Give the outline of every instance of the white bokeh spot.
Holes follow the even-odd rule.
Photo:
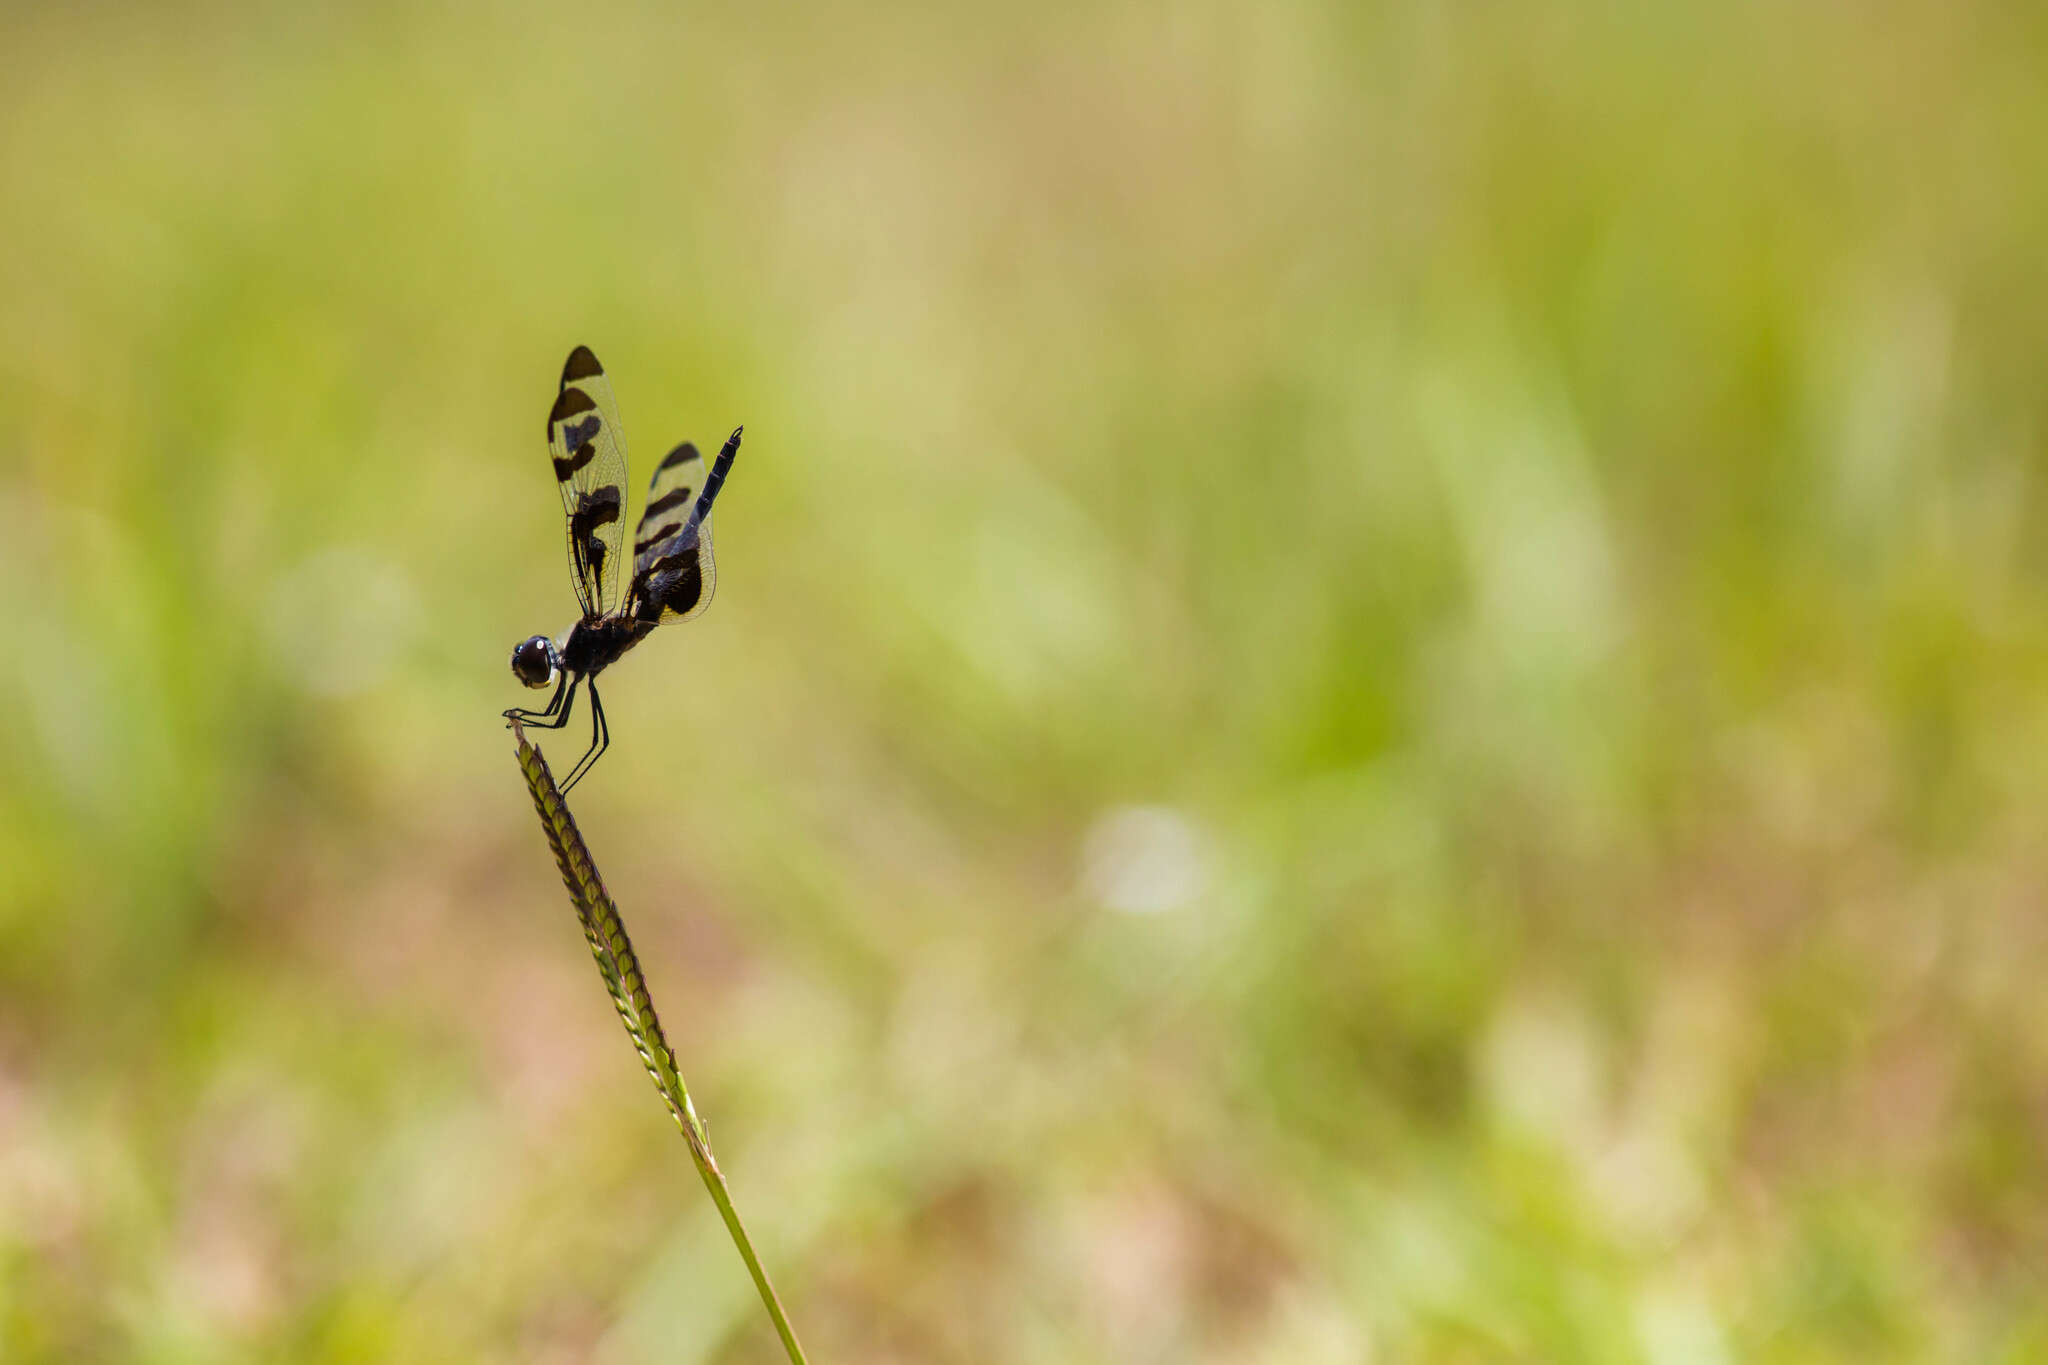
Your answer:
[[[1134,914],[1154,914],[1178,908],[1197,898],[1207,887],[1210,862],[1205,840],[1194,823],[1178,811],[1165,806],[1128,806],[1109,809],[1096,818],[1083,841],[1080,885],[1085,896],[1102,907]]]

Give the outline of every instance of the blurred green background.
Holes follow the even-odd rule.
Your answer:
[[[719,602],[606,677],[615,747],[576,796],[744,1213],[818,1362],[2013,1361],[2048,1359],[2048,844],[2048,488],[2048,11],[2003,3],[1169,7],[9,7],[0,98],[0,603],[8,713],[0,742],[0,1356],[10,1361],[770,1361],[778,1350],[732,1250],[600,989],[511,758],[509,646],[574,615],[541,427],[564,353],[587,341],[613,373],[638,472],[674,440],[749,433],[719,512]]]

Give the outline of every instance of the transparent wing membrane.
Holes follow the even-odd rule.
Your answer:
[[[568,550],[575,590],[585,616],[609,615],[617,609],[625,538],[624,487],[627,467],[625,440],[613,391],[602,367],[589,348],[578,345],[565,362],[557,397],[548,416],[548,437],[567,522]]]
[[[693,443],[679,445],[658,465],[650,485],[647,505],[635,538],[634,583],[627,610],[639,620],[654,623],[695,617],[709,605],[717,582],[710,521],[711,507],[735,458],[742,434],[736,429],[709,471]]]

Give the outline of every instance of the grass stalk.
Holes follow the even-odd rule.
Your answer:
[[[517,721],[512,722],[519,761],[549,843],[602,978],[624,1026],[657,1089],[687,1143],[696,1166],[754,1282],[792,1365],[808,1364],[783,1307],[741,1221],[664,1034],[626,928],[542,754],[530,744]]]

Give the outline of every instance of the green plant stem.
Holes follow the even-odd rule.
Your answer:
[[[702,1178],[746,1266],[792,1364],[808,1364],[781,1303],[739,1217],[659,1021],[626,928],[541,753],[528,742],[517,720],[513,722],[518,760],[530,790],[545,833],[608,992],[657,1089],[685,1139]]]

